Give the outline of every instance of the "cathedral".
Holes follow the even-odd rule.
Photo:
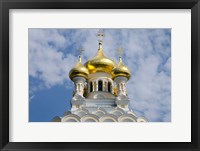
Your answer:
[[[95,56],[84,64],[82,62],[80,53],[77,64],[70,70],[69,75],[70,79],[74,82],[74,90],[73,95],[71,101],[71,110],[64,113],[63,117],[58,117],[58,116],[53,119],[53,122],[147,122],[147,119],[143,117],[138,117],[129,107],[129,100],[126,88],[126,84],[131,77],[131,73],[128,67],[124,65],[121,54],[119,56],[119,60],[117,64],[111,59],[107,57],[104,53],[102,44],[103,44],[102,39],[104,35],[101,31],[98,33],[99,39],[99,45],[98,50]]]

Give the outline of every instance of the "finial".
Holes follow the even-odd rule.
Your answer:
[[[119,62],[122,62],[122,58],[123,57],[119,56]]]
[[[103,32],[103,29],[100,29],[98,33],[97,34],[97,35],[99,38],[98,42],[99,40],[99,50],[102,50],[102,44],[104,35],[105,36]]]
[[[123,48],[121,47],[119,48],[118,49],[119,61],[120,62],[122,62],[122,60]]]
[[[84,50],[81,46],[79,49],[78,47],[79,57],[79,62],[81,62],[81,59],[82,53]]]
[[[80,54],[78,60],[81,64],[82,60]]]

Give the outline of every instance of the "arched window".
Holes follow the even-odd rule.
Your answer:
[[[108,82],[108,92],[111,92],[111,84],[112,83]]]
[[[103,85],[102,81],[100,81],[102,80],[98,81],[98,90],[101,91],[102,91]]]
[[[94,91],[93,90],[93,85],[91,81],[90,83],[90,92]]]

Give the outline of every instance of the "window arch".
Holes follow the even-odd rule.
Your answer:
[[[98,81],[98,89],[99,91],[103,91],[103,83],[100,79],[100,81]]]
[[[108,82],[108,92],[111,92],[111,82]]]
[[[90,83],[90,92],[94,91],[93,90],[93,85],[91,81]]]
[[[121,83],[121,90],[124,91],[123,83]]]

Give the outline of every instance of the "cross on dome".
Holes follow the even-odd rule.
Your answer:
[[[104,36],[105,36],[103,32],[103,29],[100,29],[98,33],[97,34],[98,38],[99,36],[99,42],[102,42]]]
[[[79,56],[81,56],[84,50],[82,47],[79,47],[78,50]]]
[[[81,59],[82,54],[84,50],[81,46],[79,49],[78,47],[79,58],[79,62],[83,61]]]
[[[121,46],[119,49],[118,47],[118,53],[119,57],[123,57],[122,56],[124,50]]]

